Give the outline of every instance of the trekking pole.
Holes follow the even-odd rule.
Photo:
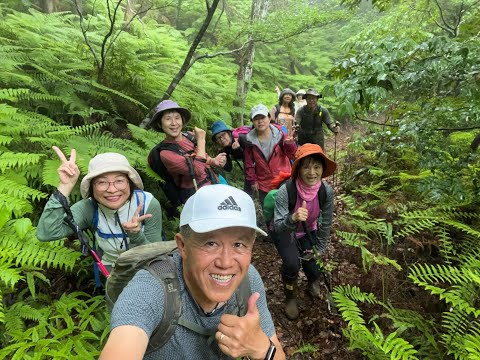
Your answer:
[[[327,292],[326,300],[327,304],[328,314],[335,314],[337,313],[335,304],[333,298],[331,294],[332,290],[330,278],[330,274],[322,264],[321,269],[322,274]],[[310,234],[307,227],[306,222],[302,222],[302,225],[313,250],[313,259],[319,260],[321,256],[319,252],[314,244]]]
[[[186,157],[186,160],[187,164],[192,180],[195,190],[196,191],[198,191],[198,187],[195,175],[194,169],[193,162],[191,157]]]
[[[335,131],[334,136],[334,162],[336,163],[337,144],[337,134]],[[333,174],[333,179],[332,179],[334,187],[336,186],[335,179],[335,171]],[[336,127],[340,124],[337,120],[335,123]]]
[[[88,251],[92,256],[96,264],[103,275],[107,278],[109,277],[109,272],[94,249],[90,246],[88,238],[86,236],[76,223],[74,220],[73,215],[69,206],[66,198],[61,192],[57,190],[54,194],[55,198],[60,202],[65,211],[67,216],[66,216],[65,220],[69,226],[77,236],[80,242],[81,246],[81,251],[83,256],[88,256]]]

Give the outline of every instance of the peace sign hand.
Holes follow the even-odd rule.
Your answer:
[[[122,223],[123,228],[124,228],[127,233],[136,233],[140,232],[143,220],[147,219],[152,217],[152,214],[145,214],[141,216],[139,216],[140,213],[144,203],[140,203],[135,212],[134,215],[130,221]]]
[[[76,150],[72,148],[70,159],[67,159],[63,152],[57,147],[53,145],[52,149],[54,150],[61,161],[61,166],[56,170],[59,176],[60,182],[57,189],[65,196],[68,197],[75,185],[78,180],[80,174],[80,170],[76,164]]]

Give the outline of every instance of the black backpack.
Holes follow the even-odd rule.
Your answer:
[[[148,163],[152,170],[160,176],[164,181],[160,185],[169,202],[165,207],[169,215],[178,215],[177,207],[186,202],[189,197],[195,193],[195,188],[180,188],[176,183],[166,167],[161,160],[160,156],[160,152],[164,150],[172,151],[184,157],[188,166],[193,168],[192,160],[190,156],[194,151],[188,151],[179,146],[177,143],[166,142],[162,141],[151,150],[148,156]],[[198,187],[202,186],[205,182],[209,181],[213,184],[217,183],[216,177],[212,170],[208,169],[206,178],[197,184]],[[183,135],[196,146],[196,141],[193,135],[187,132],[182,132]],[[194,178],[194,174],[190,175]]]
[[[160,242],[137,246],[121,254],[116,263],[106,283],[106,299],[110,312],[124,288],[139,270],[144,269],[151,273],[162,286],[165,296],[165,303],[162,321],[157,325],[150,338],[146,352],[148,354],[161,348],[170,339],[178,325],[185,327],[208,338],[209,345],[214,339],[215,331],[210,331],[197,324],[183,318],[181,312],[180,282],[177,273],[176,266],[172,257],[177,250],[176,241],[160,241]],[[236,305],[230,313],[238,316],[244,316],[248,309],[248,300],[252,293],[248,273],[244,278],[235,292]]]

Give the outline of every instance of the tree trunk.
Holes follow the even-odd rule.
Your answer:
[[[127,0],[124,15],[124,17],[125,31],[129,32],[130,30],[130,25],[132,20],[135,15],[135,0]]]
[[[41,2],[41,6],[44,12],[49,14],[54,12],[56,0],[42,0]]]
[[[175,16],[175,27],[178,31],[179,27],[179,21],[181,10],[182,4],[182,0],[177,0]]]
[[[250,42],[240,58],[239,64],[239,68],[237,74],[236,98],[234,101],[234,108],[233,127],[238,127],[244,125],[244,113],[246,98],[250,81],[252,77],[253,69],[253,65],[255,50],[255,46],[254,41]]]
[[[207,8],[207,15],[192,44],[182,65],[180,69],[171,82],[169,86],[160,101],[164,100],[169,99],[176,87],[183,78],[193,64],[195,63],[196,59],[194,58],[195,52],[209,25],[212,19],[217,7],[220,0],[213,0],[212,4]],[[145,119],[141,123],[139,126],[143,128],[147,126],[153,113],[153,108]]]
[[[253,71],[253,66],[255,50],[255,44],[252,40],[239,57],[239,68],[237,74],[237,84],[236,99],[233,104],[235,110],[233,118],[233,126],[236,127],[244,124],[244,114],[246,97],[249,89],[249,86]],[[264,20],[266,16],[270,4],[270,0],[252,0],[252,7],[250,20],[251,24]],[[249,40],[251,40],[252,36],[249,36]]]

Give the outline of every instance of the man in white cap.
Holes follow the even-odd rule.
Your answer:
[[[252,199],[244,192],[231,186],[219,184],[203,187],[187,200],[180,217],[180,232],[175,236],[179,251],[173,255],[180,283],[181,317],[175,331],[168,341],[158,350],[145,354],[150,336],[163,317],[165,297],[163,288],[151,273],[141,269],[125,288],[115,304],[111,318],[111,333],[100,359],[225,359],[244,357],[252,359],[285,359],[285,355],[278,339],[270,313],[267,307],[264,285],[256,269],[250,264],[256,232],[266,235],[256,224],[256,214]],[[245,314],[237,314],[239,298],[235,293],[246,279],[251,289],[248,300]],[[186,322],[194,323],[203,329],[203,335],[182,325]]]

